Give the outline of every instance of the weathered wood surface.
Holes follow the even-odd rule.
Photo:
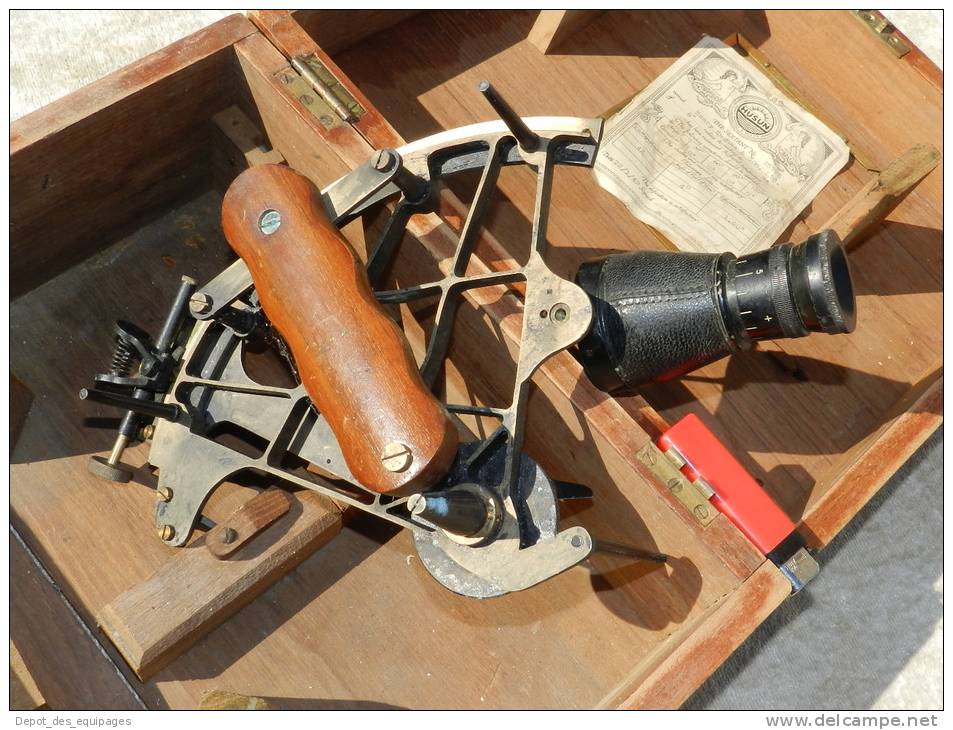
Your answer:
[[[181,549],[146,580],[121,594],[99,612],[97,622],[139,677],[147,679],[260,594],[273,583],[338,534],[341,527],[341,512],[331,501],[308,491],[293,497],[291,510],[227,560],[220,560],[205,549],[204,539],[197,540],[189,547]]]
[[[833,229],[838,233],[845,246],[849,248],[856,245],[877,226],[881,225],[886,218],[915,187],[928,174],[940,164],[940,154],[933,145],[918,145],[911,148],[874,177],[823,225],[820,229]]]
[[[328,53],[334,54],[342,51],[367,37],[383,32],[392,26],[420,12],[416,10],[329,10],[305,10],[292,11],[295,21]],[[249,10],[249,15],[254,21],[258,17],[263,17],[270,13],[284,13],[288,11]]]
[[[605,707],[634,709],[677,709],[692,693],[774,610],[790,594],[791,584],[771,563],[765,563],[756,571],[734,592],[726,596],[695,624],[684,640],[672,637],[669,641],[672,645],[659,652],[659,656],[644,662],[639,675],[627,678],[624,687],[636,687],[631,693],[608,697]]]
[[[12,371],[10,377],[10,421],[9,432],[11,453],[16,443],[28,415],[33,398],[31,391]]]
[[[227,69],[233,57],[232,44],[255,30],[245,17],[235,14],[12,123],[10,136],[11,246],[11,295],[17,296],[103,247],[109,239],[207,184],[207,127],[202,123],[225,105],[224,99],[233,94]]]
[[[912,388],[891,409],[892,415],[873,433],[857,444],[845,454],[842,465],[825,479],[831,486],[806,517],[804,523],[814,545],[823,546],[832,540],[890,477],[926,440],[943,421],[943,385],[942,366],[938,365],[937,369]]]
[[[251,697],[221,690],[213,690],[203,698],[199,706],[199,710],[269,710],[274,708],[268,701],[258,697]]]
[[[579,30],[594,20],[605,11],[599,10],[580,10],[541,10],[528,35],[528,41],[544,54],[550,53],[557,49],[559,45],[567,40],[571,34]]]
[[[206,533],[205,543],[210,553],[220,559],[227,558],[248,542],[257,536],[267,527],[287,513],[292,508],[292,497],[284,490],[276,486],[264,490],[253,496],[221,521],[216,521],[216,525]],[[208,514],[207,507],[202,513]]]
[[[11,456],[11,521],[74,606],[86,627],[108,646],[108,641],[96,629],[95,614],[113,598],[149,577],[176,553],[156,538],[154,522],[155,478],[144,466],[147,447],[138,445],[126,451],[124,460],[136,469],[131,483],[122,486],[97,480],[85,467],[90,454],[106,452],[114,438],[119,415],[108,407],[80,405],[76,393],[91,383],[93,374],[107,369],[113,350],[112,319],[129,317],[146,330],[156,333],[183,272],[204,280],[230,262],[217,223],[219,199],[208,194],[184,206],[170,210],[164,217],[11,303],[11,330],[18,345],[10,356],[17,373],[33,387],[35,397],[31,412]],[[95,672],[95,664],[77,647],[75,654],[57,642],[58,632],[50,627],[57,619],[27,609],[12,621],[12,627],[34,626],[34,635],[50,638],[40,649],[46,660],[65,675],[57,696],[38,678],[50,705],[59,708],[131,707],[118,696],[105,694],[110,685]],[[113,661],[124,666],[117,654]]]
[[[90,710],[108,708],[119,710],[140,710],[143,704],[110,657],[103,651],[91,629],[71,609],[66,600],[11,529],[9,538],[11,589],[10,598],[10,636],[46,703],[55,710]]]
[[[231,106],[212,116],[214,122],[232,143],[238,153],[242,155],[247,166],[262,164],[282,164],[285,160],[280,153],[272,148],[264,132],[250,120],[238,106]]]
[[[14,642],[10,639],[9,643],[10,663],[10,700],[9,709],[16,711],[34,710],[46,708],[46,701],[24,661]]]

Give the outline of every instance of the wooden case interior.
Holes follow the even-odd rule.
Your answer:
[[[650,437],[638,425],[640,401],[607,399],[581,380],[579,366],[566,354],[537,375],[527,427],[527,450],[556,478],[585,483],[597,494],[593,504],[565,515],[602,539],[671,553],[664,568],[605,555],[529,591],[483,602],[458,597],[437,585],[416,561],[410,536],[360,515],[309,561],[143,687],[143,695],[170,706],[188,706],[203,690],[229,682],[238,691],[318,702],[336,699],[397,706],[617,706],[653,677],[691,688],[705,678],[664,674],[679,652],[693,651],[736,601],[744,601],[750,625],[714,648],[725,654],[782,599],[789,586],[722,518],[705,530],[656,484],[634,456]],[[163,564],[171,552],[154,536],[152,492],[142,488],[104,484],[86,472],[86,455],[109,450],[114,430],[90,428],[83,420],[113,415],[80,403],[75,394],[109,363],[112,320],[127,317],[154,333],[182,274],[206,281],[232,260],[218,223],[223,189],[246,161],[212,117],[235,106],[263,132],[257,148],[277,150],[293,166],[324,186],[361,162],[374,146],[351,128],[323,130],[276,79],[289,62],[247,19],[236,15],[183,42],[16,123],[11,137],[11,368],[35,396],[13,457],[12,523],[86,617]],[[847,137],[883,166],[913,143],[941,138],[935,107],[901,104],[872,115],[884,95],[939,98],[930,81],[888,57],[876,59],[877,81],[865,87],[829,73],[868,49],[866,31],[847,16],[826,24],[811,13],[786,13],[770,24],[763,13],[610,13],[575,33],[556,54],[543,55],[526,41],[534,12],[428,12],[400,21],[372,12],[363,17],[299,12],[295,17],[406,141],[493,117],[475,86],[489,78],[523,114],[597,116],[637,92],[701,37],[742,32],[825,111]],[[942,360],[940,175],[926,179],[883,228],[849,253],[858,296],[859,325],[853,335],[780,341],[711,365],[675,382],[644,388],[643,398],[669,422],[695,412],[797,522],[832,498],[844,474],[873,448],[896,415],[923,406],[919,396],[940,377]],[[554,187],[549,236],[552,266],[569,277],[582,260],[612,252],[664,245],[582,169],[560,169]],[[520,315],[517,292],[491,292],[461,313],[445,384],[448,394],[496,404],[508,397],[505,362]],[[528,239],[535,180],[516,169],[506,173],[487,229],[516,259]],[[853,159],[790,229],[789,240],[806,238],[874,175]],[[398,282],[415,282],[439,272],[433,254],[462,222],[447,212],[431,242],[408,236],[393,275]],[[425,332],[406,309],[400,315],[417,349]],[[345,231],[359,250],[365,245],[360,225]],[[148,449],[140,445],[126,457],[139,468]],[[154,476],[141,467],[135,480],[154,485]],[[450,187],[465,201],[466,180]],[[821,525],[818,542],[825,543],[832,528]]]

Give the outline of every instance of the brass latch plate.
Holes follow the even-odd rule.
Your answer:
[[[712,522],[717,515],[717,510],[709,503],[708,498],[702,490],[686,478],[676,465],[654,444],[650,442],[643,447],[637,454],[637,458],[650,469],[661,482],[701,525],[706,526]]]
[[[851,13],[865,24],[868,29],[880,38],[897,57],[902,57],[912,50],[885,16],[877,10],[852,10]]]

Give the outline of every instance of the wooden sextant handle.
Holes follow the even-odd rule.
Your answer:
[[[224,235],[249,268],[264,311],[287,344],[295,360],[304,388],[335,434],[351,473],[361,485],[375,492],[406,495],[429,487],[447,472],[456,454],[458,435],[444,407],[425,386],[402,331],[377,303],[360,260],[325,213],[319,191],[307,178],[284,166],[264,165],[249,168],[232,183],[224,198],[222,217]]]

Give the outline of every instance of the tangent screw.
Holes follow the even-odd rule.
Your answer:
[[[209,312],[212,307],[212,298],[207,294],[203,292],[196,292],[190,298],[189,303],[190,311],[196,314],[203,314]]]
[[[175,530],[173,526],[166,524],[161,527],[158,532],[161,539],[166,542],[171,541],[175,536]]]
[[[413,461],[412,452],[408,446],[398,441],[392,441],[385,446],[380,458],[385,469],[392,472],[401,472],[407,469]]]

